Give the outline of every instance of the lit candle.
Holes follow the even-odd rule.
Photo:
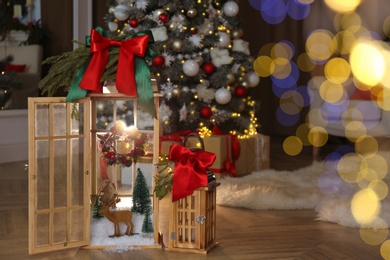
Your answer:
[[[139,131],[137,127],[133,125],[129,127],[127,131],[128,131],[129,135],[130,138],[132,139],[136,139],[138,136]]]
[[[16,18],[20,18],[22,16],[22,12],[21,5],[14,5],[13,8],[13,17]]]
[[[130,152],[132,148],[132,143],[127,141],[118,141],[117,144],[117,152],[120,154],[126,154],[130,153]]]

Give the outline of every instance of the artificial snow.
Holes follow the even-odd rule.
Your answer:
[[[142,233],[142,227],[144,216],[133,212],[132,220],[134,227],[133,233],[136,233],[130,236],[124,235],[127,227],[124,223],[120,223],[120,231],[123,236],[117,237],[108,237],[114,234],[114,224],[105,217],[97,218],[91,218],[91,237],[90,246],[107,246],[106,250],[118,252],[131,250],[140,249],[140,246],[155,246],[154,238],[153,233],[148,234]],[[119,208],[119,207],[115,210],[130,210],[127,208]],[[153,214],[150,215],[151,219],[153,220]]]

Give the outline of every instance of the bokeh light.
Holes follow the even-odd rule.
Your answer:
[[[303,53],[299,55],[297,59],[297,64],[300,70],[306,72],[310,72],[314,69],[316,65],[312,60],[307,53]]]
[[[330,81],[326,80],[321,85],[319,91],[321,98],[325,101],[331,103],[335,103],[341,100],[344,95],[344,89],[342,85],[340,84],[334,83]]]
[[[390,240],[385,240],[387,241],[383,242],[380,248],[380,252],[382,257],[386,260],[390,260]]]
[[[374,86],[380,83],[383,77],[386,70],[385,61],[377,44],[373,44],[372,42],[357,42],[353,47],[351,53],[350,60],[352,71],[355,77],[361,82],[365,84],[370,86]]]
[[[389,233],[388,229],[374,229],[362,228],[358,231],[360,231],[360,236],[362,240],[366,243],[370,245],[378,245],[384,242],[386,239]],[[378,218],[374,221],[379,222],[381,222],[381,224],[376,224],[382,226],[387,226],[384,220],[382,219],[378,219]]]
[[[357,157],[352,153],[348,153],[343,156],[338,162],[337,169],[337,171],[340,177],[345,181],[349,183],[357,183],[363,180],[364,178],[361,171],[361,158]],[[353,162],[355,163],[351,163],[351,159]]]
[[[359,191],[355,194],[351,202],[351,211],[356,221],[361,224],[369,223],[373,221],[378,215],[380,211],[381,205],[378,197],[376,193],[371,189],[367,188]]]
[[[284,126],[291,126],[295,125],[298,121],[300,117],[300,115],[299,113],[293,114],[288,114],[286,113],[279,107],[276,112],[276,118],[279,123]]]
[[[256,10],[260,11],[261,16],[267,23],[272,24],[278,24],[282,22],[287,16],[295,20],[303,20],[309,15],[310,11],[310,5],[315,0],[254,0],[248,0],[249,4]]]
[[[290,136],[286,138],[283,143],[283,150],[284,150],[286,154],[293,156],[298,155],[301,151],[303,147],[302,141],[297,137],[295,136]]]
[[[317,61],[321,61],[329,59],[334,53],[335,51],[335,44],[333,40],[334,35],[329,31],[327,30],[321,29],[317,29],[310,34],[306,41],[306,51],[310,58]]]
[[[369,183],[368,188],[372,189],[377,195],[380,200],[381,200],[385,199],[388,195],[388,186],[384,181],[380,180],[375,180]]]
[[[360,4],[361,1],[359,0],[324,0],[324,1],[328,6],[328,7],[337,12],[342,13],[351,12],[355,10]]]
[[[355,149],[356,153],[362,156],[367,155],[371,155],[373,156],[378,153],[379,149],[379,145],[377,140],[373,137],[367,135],[363,137],[359,137],[355,142]]]
[[[256,58],[253,65],[254,70],[258,76],[263,77],[269,77],[271,74],[273,70],[273,68],[271,68],[271,65],[273,65],[273,60],[268,56],[260,56]]]
[[[325,145],[328,140],[328,135],[325,129],[321,127],[317,126],[316,127],[312,127],[309,132],[308,139],[312,146],[317,147],[321,147]]]
[[[341,84],[345,82],[349,79],[351,71],[349,64],[345,59],[341,58],[332,58],[326,63],[324,71],[326,78],[331,82],[337,84]]]

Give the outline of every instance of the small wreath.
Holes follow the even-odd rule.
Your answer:
[[[97,134],[97,135],[100,140],[100,144],[102,156],[107,160],[108,165],[121,164],[129,168],[132,164],[138,162],[139,158],[145,155],[145,151],[146,143],[148,138],[146,133],[137,134],[137,137],[134,139],[124,132],[120,131],[119,132],[114,126],[109,132],[103,135]],[[118,142],[130,143],[134,141],[133,145],[134,145],[133,149],[127,153],[118,153],[115,147]]]

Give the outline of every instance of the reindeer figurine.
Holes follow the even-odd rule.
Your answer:
[[[126,235],[133,235],[134,226],[132,222],[132,212],[128,210],[125,210],[111,211],[110,208],[114,203],[118,203],[120,200],[120,198],[117,198],[117,199],[107,205],[103,202],[102,201],[103,209],[99,210],[98,213],[100,214],[104,214],[108,220],[109,220],[114,223],[114,235],[113,235],[109,237],[121,236],[120,231],[120,222],[122,222],[126,224],[127,228],[125,234]]]

